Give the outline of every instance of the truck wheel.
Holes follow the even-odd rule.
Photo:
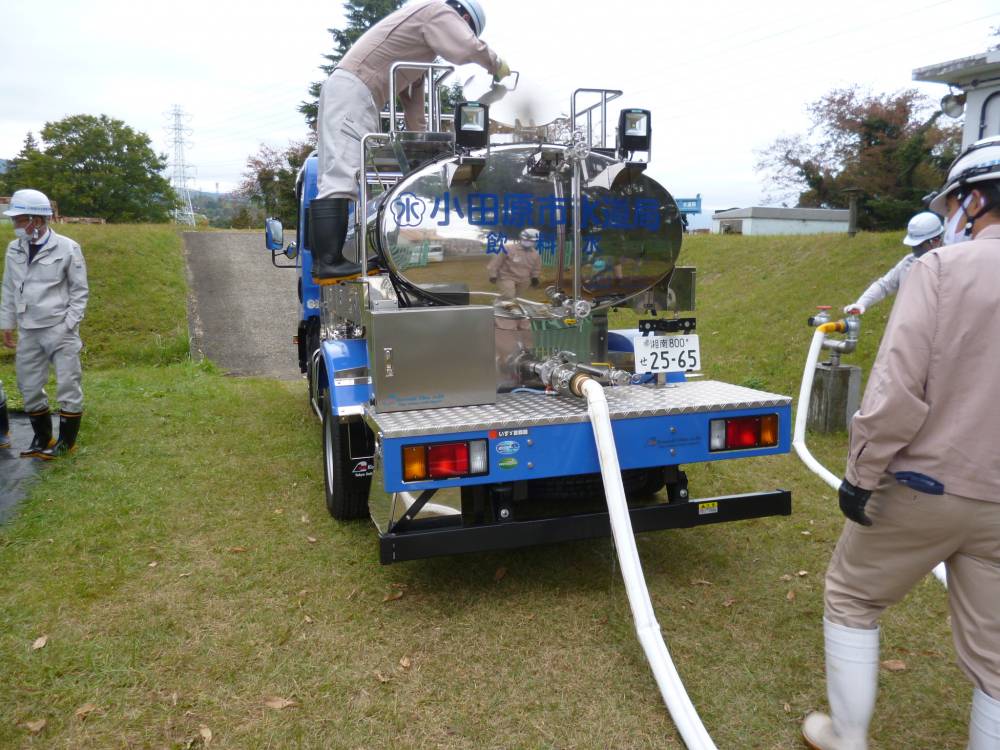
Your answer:
[[[350,520],[368,517],[368,493],[371,480],[371,476],[355,476],[353,472],[358,463],[358,459],[351,459],[349,448],[349,425],[340,424],[336,415],[332,413],[331,399],[324,399],[323,442],[325,498],[328,511],[333,518],[340,520]]]

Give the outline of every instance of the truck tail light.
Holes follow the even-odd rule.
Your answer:
[[[412,445],[403,447],[403,481],[421,481],[431,479],[445,479],[488,474],[488,443],[485,439],[444,443]]]
[[[779,426],[777,413],[767,415],[710,420],[710,450],[715,451],[748,449],[777,446],[779,439]]]

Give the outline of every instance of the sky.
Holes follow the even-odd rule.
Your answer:
[[[533,96],[540,109],[566,113],[575,88],[617,88],[625,93],[610,108],[641,107],[652,110],[653,150],[649,173],[677,197],[702,196],[706,219],[714,209],[763,204],[774,193],[754,168],[758,152],[779,137],[808,130],[807,105],[833,89],[857,85],[878,94],[914,87],[936,101],[948,91],[944,85],[912,82],[912,69],[983,52],[998,40],[990,34],[1000,23],[1000,7],[995,0],[844,0],[836,5],[784,0],[753,3],[732,1],[604,0],[481,0],[488,17],[483,39],[521,75],[520,94]],[[108,114],[149,135],[156,151],[174,157],[169,112],[177,106],[185,113],[186,161],[192,167],[190,187],[228,192],[240,182],[248,157],[265,144],[279,148],[308,134],[297,106],[308,97],[308,85],[324,77],[318,67],[334,44],[327,29],[343,25],[343,4],[336,0],[232,1],[4,0],[4,42],[0,51],[0,159],[17,155],[29,130],[37,137],[44,123],[75,114]],[[465,81],[470,71],[462,68],[455,77]]]

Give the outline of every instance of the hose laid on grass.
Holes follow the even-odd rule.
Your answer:
[[[588,378],[580,388],[587,401],[590,418],[593,427],[614,541],[638,637],[669,712],[688,750],[716,750],[716,746],[708,734],[683,685],[667,649],[651,603],[638,554],[624,491],[608,406],[603,387],[596,381]]]
[[[814,333],[805,364],[797,406],[792,445],[802,461],[835,491],[839,490],[841,480],[819,463],[811,453],[805,443],[806,425],[815,371],[825,334],[822,328],[818,328]],[[947,587],[946,569],[943,563],[939,563],[933,570],[934,574],[943,585]]]

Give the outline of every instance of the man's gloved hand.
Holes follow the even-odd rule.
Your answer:
[[[839,503],[841,511],[848,519],[865,526],[871,526],[872,522],[865,512],[865,507],[872,493],[870,490],[863,489],[852,484],[845,478],[839,488]]]
[[[511,70],[507,62],[503,58],[498,58],[498,63],[496,72],[494,74],[494,81],[499,82],[511,74]]]
[[[853,313],[860,314],[864,314],[866,308],[864,305],[856,304],[850,304],[852,305],[845,306],[843,310],[845,314],[849,314]]]
[[[538,287],[541,281],[537,278],[531,278],[531,282],[530,282],[532,287]]]
[[[493,276],[491,277],[489,277],[489,282],[492,284],[496,284],[497,280],[497,277]]]

